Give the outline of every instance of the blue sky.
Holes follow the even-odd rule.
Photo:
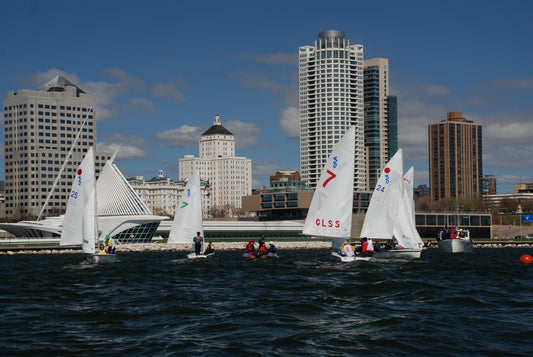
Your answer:
[[[319,32],[332,29],[344,31],[351,42],[364,45],[364,59],[379,57],[389,58],[391,94],[399,96],[399,144],[404,150],[405,166],[416,165],[415,185],[428,183],[427,125],[446,119],[446,112],[459,111],[467,118],[483,124],[483,149],[484,173],[497,176],[498,193],[512,192],[514,182],[533,182],[533,163],[530,154],[533,150],[533,39],[533,2],[527,1],[334,1],[138,1],[19,0],[3,2],[1,6],[0,27],[3,39],[0,49],[0,91],[5,99],[9,90],[36,89],[57,74],[61,74],[91,94],[97,103],[98,150],[112,150],[119,144],[123,145],[116,163],[125,175],[152,177],[161,169],[173,179],[178,179],[178,160],[189,153],[198,157],[198,140],[202,132],[211,126],[215,115],[220,115],[223,125],[236,135],[236,155],[253,159],[253,187],[268,185],[269,176],[280,170],[299,170],[298,117],[298,47],[313,44]]]

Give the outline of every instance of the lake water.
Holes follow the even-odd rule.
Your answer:
[[[0,294],[0,349],[2,355],[69,356],[103,356],[120,354],[126,356],[350,356],[354,355],[385,356],[527,356],[533,352],[533,264],[523,265],[519,260],[522,254],[533,254],[530,248],[477,249],[471,254],[446,254],[437,249],[425,250],[419,260],[401,261],[375,259],[369,262],[340,263],[326,250],[282,250],[278,260],[246,260],[240,251],[219,251],[211,259],[187,260],[184,252],[121,253],[119,263],[103,265],[85,265],[82,254],[31,255],[1,255],[2,287]]]

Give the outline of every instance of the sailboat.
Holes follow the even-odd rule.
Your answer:
[[[175,244],[192,245],[193,239],[198,231],[203,238],[203,225],[201,201],[200,177],[198,169],[188,181],[181,198],[177,206],[172,226],[169,234],[168,243]],[[205,246],[205,242],[202,243],[201,254],[197,255],[193,252],[187,255],[188,259],[205,258],[214,254],[214,252],[204,256]]]
[[[402,197],[400,202],[396,221],[393,229],[394,235],[401,249],[389,251],[396,256],[394,257],[403,258],[420,258],[421,252],[424,244],[416,228],[415,221],[415,215],[413,193],[414,171],[414,167],[411,167],[403,177],[402,191]]]
[[[351,233],[353,202],[355,135],[355,129],[353,125],[335,146],[326,162],[315,190],[303,228],[303,234],[328,238],[332,240],[332,247],[336,250],[331,253],[343,261],[352,261],[358,259],[369,260],[369,258],[358,257],[354,255],[348,256],[340,254],[342,243],[350,239]]]
[[[96,209],[96,188],[95,165],[94,152],[91,146],[77,170],[67,205],[66,213],[64,217],[59,246],[81,245],[82,249],[90,263],[101,263],[114,261],[118,260],[116,254],[100,254],[95,251],[95,246],[98,242],[98,229]]]
[[[360,236],[372,240],[377,239],[389,240],[393,238],[396,221],[400,206],[399,204],[403,194],[403,188],[402,184],[403,180],[403,152],[400,148],[385,167],[380,176],[375,187],[364,221]]]

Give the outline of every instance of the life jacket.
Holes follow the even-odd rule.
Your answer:
[[[372,242],[373,241],[369,239],[367,242],[368,244],[366,250],[368,252],[372,252],[373,254],[374,250],[374,247]]]
[[[201,238],[197,236],[195,237],[194,238],[194,242],[197,244],[201,243]]]
[[[343,247],[344,248],[344,252],[346,256],[354,256],[355,254],[351,245],[349,244],[348,244]]]
[[[268,252],[267,251],[265,246],[264,244],[260,247],[259,252],[260,254],[262,259],[266,259],[267,257]]]
[[[251,254],[253,253],[254,249],[252,245],[252,243],[251,245],[250,243],[246,245],[246,251]]]

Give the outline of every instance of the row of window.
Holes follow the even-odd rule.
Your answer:
[[[4,121],[5,125],[10,125],[16,123],[23,123],[28,121],[27,118],[19,118],[15,120],[6,120]],[[67,124],[78,125],[78,126],[82,124],[82,121],[78,121],[61,119],[60,122],[62,124]],[[53,123],[53,124],[57,123],[57,119],[43,118],[38,118],[38,122]],[[93,126],[93,122],[92,121],[88,121],[85,125],[92,126]],[[34,122],[34,118],[30,118],[29,122]],[[93,119],[92,115],[89,115],[89,119]],[[66,115],[69,116],[70,118],[70,115]],[[30,113],[33,114],[33,112]]]

